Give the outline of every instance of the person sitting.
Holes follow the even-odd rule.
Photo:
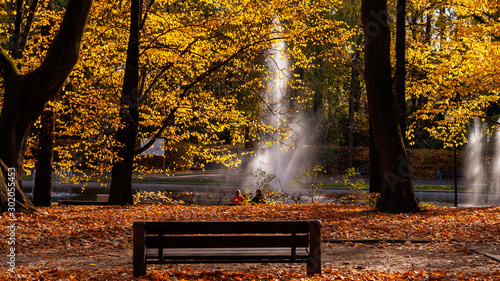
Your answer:
[[[241,191],[240,190],[236,190],[235,194],[231,199],[231,203],[234,204],[242,204],[246,202],[246,199],[241,195]]]
[[[266,204],[266,201],[261,189],[257,189],[256,191],[256,195],[251,199],[251,203],[257,204],[262,203]]]

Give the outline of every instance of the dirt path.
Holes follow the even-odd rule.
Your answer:
[[[407,271],[405,270],[434,272],[439,271],[487,274],[500,271],[500,262],[480,253],[470,250],[472,248],[487,250],[491,253],[500,255],[500,247],[493,245],[475,245],[467,246],[459,244],[432,243],[422,244],[379,243],[375,244],[357,244],[351,243],[333,244],[327,243],[323,245],[322,258],[323,269],[330,268],[338,269],[343,268],[362,270]],[[54,249],[44,252],[34,252],[30,255],[18,255],[17,266],[34,267],[41,269],[79,269],[79,270],[132,268],[132,249],[118,249],[114,251],[106,250],[102,252],[97,249],[83,247],[74,249],[70,251],[62,249],[58,250]],[[277,269],[282,270],[301,270],[305,265],[271,264],[225,264],[223,265],[210,265],[214,269],[249,270],[256,268],[271,272]],[[154,265],[147,268],[161,270],[172,265]],[[199,268],[206,267],[206,265],[188,265],[192,268]],[[173,265],[185,267],[186,265]]]

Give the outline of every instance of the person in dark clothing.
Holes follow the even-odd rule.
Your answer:
[[[260,189],[257,189],[256,191],[256,195],[251,199],[251,203],[255,204],[264,203],[265,205],[266,201],[265,198]]]

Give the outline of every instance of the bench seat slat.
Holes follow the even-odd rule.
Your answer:
[[[293,237],[289,235],[271,236],[257,236],[249,235],[227,236],[214,236],[192,235],[190,236],[165,236],[161,237],[155,236],[147,236],[146,241],[146,248],[198,248],[219,248],[223,247],[232,248],[236,248],[247,247],[251,248],[268,247],[307,247],[309,244],[309,239],[307,235],[297,235]]]
[[[146,222],[145,227],[146,233],[151,234],[218,234],[222,233],[227,234],[232,233],[236,234],[251,233],[289,233],[293,232],[300,233],[309,233],[309,223],[306,221],[281,221],[277,222],[267,221],[230,221],[228,222],[168,222],[168,227],[165,227],[165,222]]]
[[[212,257],[208,256],[206,257],[193,259],[188,257],[184,259],[178,259],[180,258],[172,259],[165,259],[161,261],[155,260],[146,260],[146,264],[187,264],[210,263],[306,263],[310,260],[308,256],[301,256],[296,258],[292,260],[289,256],[285,256],[281,257],[278,256],[266,258],[248,256],[250,257],[240,256],[222,258],[217,256]]]
[[[172,248],[168,249],[163,249],[163,257],[172,259],[179,258],[184,258],[189,259],[189,257],[194,258],[213,256],[224,258],[229,256],[234,257],[234,256],[263,257],[269,257],[273,256],[278,257],[286,257],[290,258],[290,248],[255,248],[251,249],[245,248],[193,248],[189,249],[183,248]],[[146,253],[146,259],[159,259],[157,249],[148,249]],[[308,257],[308,252],[306,248],[302,247],[297,249],[297,253],[296,257]]]
[[[244,262],[249,263],[271,262],[275,263],[284,262],[306,262],[310,259],[307,250],[303,248],[298,249],[296,257],[290,257],[290,248],[280,248],[248,249],[223,248],[207,249],[200,248],[194,249],[186,249],[178,248],[176,249],[165,249],[163,253],[163,260],[159,259],[157,251],[149,250],[146,255],[146,263],[150,264],[161,263],[197,263],[201,262],[214,263],[218,262],[222,263],[227,262],[235,262],[240,263]]]

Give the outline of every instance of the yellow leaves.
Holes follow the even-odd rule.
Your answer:
[[[426,130],[433,136],[444,141],[446,146],[451,146],[465,142],[466,124],[472,119],[479,116],[485,116],[484,112],[489,105],[498,101],[500,75],[493,66],[500,60],[498,42],[493,41],[491,35],[492,27],[499,24],[487,21],[483,24],[471,21],[470,14],[480,14],[489,9],[492,2],[487,0],[477,2],[462,0],[458,0],[447,4],[454,13],[465,16],[452,18],[447,16],[453,27],[447,26],[440,26],[432,37],[430,42],[419,41],[411,42],[410,46],[416,46],[408,49],[408,59],[411,65],[415,65],[420,73],[425,73],[424,77],[419,77],[413,81],[410,75],[408,92],[415,97],[427,99],[426,103],[412,117],[415,125],[420,121],[434,121]],[[460,102],[453,101],[458,95],[462,98]],[[438,20],[438,16],[442,17],[447,15],[437,14],[433,20]],[[426,5],[424,1],[419,4]]]
[[[243,128],[258,118],[259,95],[266,86],[262,78],[265,68],[258,63],[270,45],[269,39],[288,41],[292,47],[279,60],[292,57],[296,64],[285,68],[314,68],[317,59],[333,60],[348,52],[342,45],[355,33],[332,16],[342,6],[341,1],[251,1],[247,0],[227,1],[212,1],[156,1],[149,11],[141,42],[141,73],[144,79],[144,89],[148,89],[158,74],[159,81],[142,101],[140,108],[141,130],[138,136],[146,138],[155,134],[171,111],[177,110],[173,124],[166,129],[161,137],[168,139],[172,145],[188,141],[197,142],[189,150],[190,155],[198,155],[210,161],[221,161],[231,166],[237,165],[236,156],[220,149],[224,142],[221,133],[231,132],[233,145],[244,143]],[[113,135],[119,127],[119,96],[123,78],[129,14],[128,6],[116,1],[98,1],[92,11],[80,56],[80,60],[68,80],[61,98],[55,101],[53,106],[59,118],[57,125],[57,137],[65,140],[57,143],[56,150],[63,165],[68,169],[75,163],[85,163],[95,170],[96,176],[110,170],[110,163],[117,159],[116,149],[121,146],[114,141]],[[311,100],[312,90],[305,88],[298,79],[288,85],[302,94],[295,99],[299,104],[307,106]],[[27,69],[31,69],[39,63],[44,46],[30,46],[24,64]],[[289,127],[275,128],[255,122],[250,130],[276,131],[281,141],[291,138]],[[61,16],[58,12],[48,15],[41,15],[35,24],[39,27]],[[310,45],[324,44],[329,46],[329,54],[318,54],[307,50]],[[31,150],[36,149],[37,140],[35,136],[29,142]],[[218,71],[210,72],[217,64],[229,60]],[[186,89],[200,78],[204,78],[194,87]],[[44,42],[44,38],[36,38],[32,42]],[[285,123],[289,117],[284,117],[278,122]],[[168,71],[161,75],[161,70],[168,66]],[[273,22],[279,16],[280,22]],[[291,143],[285,149],[295,146]]]

